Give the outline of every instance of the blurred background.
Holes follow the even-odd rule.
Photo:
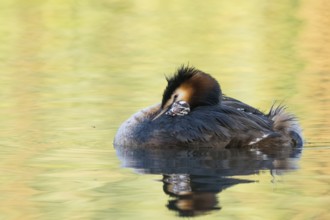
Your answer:
[[[235,186],[221,194],[225,204],[220,212],[214,212],[205,217],[211,219],[221,217],[245,219],[247,214],[253,219],[282,219],[285,215],[292,219],[328,219],[330,163],[328,159],[330,142],[330,103],[330,2],[326,0],[234,1],[169,1],[69,0],[14,0],[1,0],[0,5],[0,171],[0,219],[110,219],[175,218],[175,214],[165,209],[166,198],[156,175],[138,175],[128,169],[122,169],[113,148],[112,141],[118,126],[133,113],[144,107],[160,102],[163,90],[166,85],[164,75],[171,75],[181,64],[188,64],[213,75],[220,83],[224,93],[266,111],[276,101],[286,103],[289,111],[297,115],[303,128],[306,144],[299,171],[285,177],[286,181],[278,186],[274,193],[269,172],[250,177],[260,183]]]

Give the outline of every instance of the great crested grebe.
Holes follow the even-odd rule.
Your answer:
[[[133,115],[121,125],[115,137],[114,143],[115,147],[120,146],[129,146],[133,147],[144,146],[200,146],[226,148],[241,147],[257,147],[268,148],[288,146],[291,147],[301,147],[303,143],[300,127],[295,116],[285,111],[285,106],[272,106],[268,114],[265,114],[257,109],[235,99],[223,95],[220,86],[216,80],[208,74],[194,68],[182,66],[177,71],[172,78],[167,78],[168,84],[164,91],[161,103],[142,110]]]

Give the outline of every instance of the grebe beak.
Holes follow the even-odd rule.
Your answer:
[[[152,121],[153,121],[158,118],[168,110],[167,108],[166,108],[162,110],[157,116],[152,119]]]

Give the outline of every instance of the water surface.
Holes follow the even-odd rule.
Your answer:
[[[306,144],[302,154],[286,167],[256,166],[251,173],[229,173],[224,180],[211,174],[201,186],[211,190],[199,197],[211,202],[214,209],[195,213],[208,219],[329,219],[330,163],[328,158],[330,151],[330,111],[330,35],[329,2],[324,0],[267,2],[259,0],[231,2],[223,1],[198,2],[184,1],[113,1],[53,1],[12,1],[2,0],[0,4],[0,108],[1,127],[0,132],[0,219],[177,219],[180,214],[178,210],[171,209],[170,202],[179,199],[166,193],[166,187],[174,182],[200,182],[205,180],[172,170],[172,176],[161,175],[164,171],[142,173],[144,169],[131,169],[119,159],[112,145],[113,138],[119,125],[132,114],[140,109],[160,101],[165,82],[164,74],[170,75],[179,65],[188,63],[214,76],[220,83],[225,94],[267,111],[274,101],[284,102],[298,117],[304,130]],[[207,168],[214,168],[214,160],[183,160],[199,166],[210,164]]]

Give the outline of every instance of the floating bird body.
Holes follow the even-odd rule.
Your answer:
[[[300,126],[295,116],[285,111],[285,106],[272,106],[269,113],[265,114],[257,109],[235,99],[223,95],[219,84],[212,76],[194,68],[182,66],[173,77],[167,78],[168,84],[164,91],[161,103],[142,110],[133,115],[121,125],[115,137],[114,146],[129,146],[133,147],[142,146],[180,146],[191,147],[189,146],[228,148],[251,148],[255,147],[266,148],[289,146],[294,147],[301,147],[303,143]]]

